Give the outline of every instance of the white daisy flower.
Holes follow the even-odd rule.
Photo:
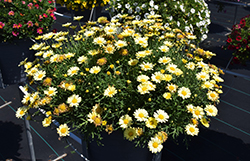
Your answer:
[[[161,46],[158,48],[163,52],[168,52],[169,51],[169,47],[165,45]]]
[[[67,74],[68,75],[70,76],[77,75],[77,74],[80,69],[81,68],[74,66],[76,67],[70,67],[70,69],[68,69]]]
[[[96,37],[95,39],[94,37],[93,43],[101,46],[105,44],[106,44],[106,40],[102,37]]]
[[[53,50],[50,50],[43,53],[43,58],[46,58],[51,56],[55,54],[54,53]]]
[[[133,116],[134,114],[134,117],[138,120],[136,121],[143,122],[141,121],[146,121],[148,117],[148,112],[144,109],[138,109],[134,112]]]
[[[85,31],[84,35],[85,37],[89,37],[95,34],[95,32],[91,30],[92,31],[87,31],[89,30]]]
[[[165,57],[161,57],[158,61],[158,63],[166,64],[170,62],[171,62],[171,58],[169,57],[163,56]]]
[[[195,68],[195,63],[191,62],[190,62],[186,64],[185,67],[191,70],[194,70]]]
[[[70,128],[66,125],[68,124],[62,124],[58,127],[60,128],[57,128],[57,133],[58,133],[60,137],[65,136],[69,136],[70,131],[69,133]]]
[[[123,47],[127,46],[127,42],[126,41],[118,40],[115,44],[115,46],[119,49]]]
[[[219,98],[219,96],[217,92],[213,91],[208,91],[207,95],[209,100],[214,101],[218,100]]]
[[[117,91],[114,86],[108,86],[108,87],[104,92],[104,96],[111,97],[113,97],[117,92]]]
[[[34,75],[34,80],[39,81],[43,79],[46,75],[46,71],[38,70],[40,71],[37,71]]]
[[[160,83],[162,79],[164,76],[161,72],[156,72],[151,76],[151,80],[157,83]]]
[[[109,44],[108,45],[103,47],[105,49],[105,53],[112,54],[115,52],[115,47],[113,45]]]
[[[60,55],[56,54],[50,57],[50,61],[51,63],[56,62],[57,62],[57,60],[59,56]]]
[[[50,118],[45,118],[42,122],[43,127],[47,127],[50,126],[50,125],[52,121]]]
[[[48,89],[44,91],[44,95],[45,94],[49,96],[53,96],[56,95],[57,91],[57,88],[53,87],[49,87]]]
[[[153,64],[148,62],[147,63],[143,62],[144,63],[140,64],[141,70],[148,71],[149,70],[153,70]]]
[[[172,93],[176,92],[176,91],[178,87],[177,85],[170,83],[172,84],[168,84],[166,88]]]
[[[28,93],[24,95],[22,101],[20,101],[24,104],[27,104],[31,97],[31,95],[32,94]]]
[[[88,71],[93,74],[97,74],[101,71],[101,67],[99,66],[94,66]]]
[[[101,116],[95,112],[92,112],[87,115],[88,117],[88,119],[87,119],[90,123],[94,123],[95,118],[99,117],[98,118]]]
[[[38,70],[38,68],[36,67],[35,67],[31,68],[31,69],[27,71],[28,75],[33,76],[34,76],[34,75]]]
[[[205,109],[203,110],[205,110],[207,115],[210,116],[216,116],[218,112],[217,108],[213,105],[206,105]]]
[[[164,123],[168,121],[169,117],[167,113],[163,110],[160,109],[158,110],[155,112],[154,111],[154,115],[153,115],[156,120],[161,123]]]
[[[177,68],[177,65],[176,65],[172,63],[171,63],[167,65],[166,70],[170,72],[171,73],[175,73]]]
[[[70,52],[66,54],[65,53],[65,57],[68,59],[70,59],[70,58],[75,56],[75,53],[70,53]]]
[[[192,124],[188,124],[187,126],[186,124],[185,130],[187,134],[192,136],[197,135],[198,135],[199,131],[199,130],[196,126]]]
[[[191,104],[190,104],[186,106],[189,113],[193,113],[195,107]]]
[[[149,80],[149,77],[145,75],[140,75],[137,77],[137,81],[140,82],[145,82]]]
[[[144,83],[140,84],[137,86],[137,88],[139,93],[142,94],[151,93],[149,92],[150,90],[150,86],[148,84]]]
[[[208,73],[204,72],[200,72],[196,74],[196,78],[199,80],[205,81],[209,79],[210,77]]]
[[[132,118],[128,115],[127,114],[123,116],[119,119],[119,123],[120,127],[124,129],[129,127],[132,123]]]
[[[202,85],[201,87],[205,89],[213,89],[214,85],[214,84],[208,81],[205,81]]]
[[[178,92],[178,96],[182,97],[184,99],[190,98],[191,94],[191,93],[190,89],[185,87],[180,87],[182,88],[179,88]]]
[[[80,102],[81,102],[82,98],[78,95],[74,94],[72,96],[68,97],[67,102],[71,108],[72,107],[74,107],[72,106],[78,107]]]
[[[148,143],[148,147],[151,152],[154,153],[160,152],[162,150],[163,146],[161,143],[161,140],[158,138],[151,138],[151,139]]]
[[[107,35],[115,34],[117,30],[116,27],[112,26],[106,26],[104,29],[104,30]]]
[[[88,58],[85,56],[80,56],[77,60],[79,64],[86,63],[87,63]]]
[[[204,112],[203,108],[202,108],[198,106],[196,108],[195,106],[192,113],[194,118],[199,119],[201,119],[205,113]]]
[[[18,118],[22,118],[26,113],[28,109],[25,107],[19,107],[16,112],[15,116]]]
[[[147,47],[148,45],[148,38],[146,37],[135,37],[134,40],[135,40],[135,44],[138,44],[142,46],[143,47]]]
[[[138,59],[143,58],[148,55],[145,51],[138,51],[136,54],[136,58]]]
[[[89,53],[88,54],[93,56],[98,54],[100,52],[97,50],[91,50],[87,52]]]

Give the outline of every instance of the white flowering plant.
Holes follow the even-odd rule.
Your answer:
[[[140,20],[145,18],[149,15],[156,14],[162,14],[162,19],[166,26],[173,28],[178,28],[185,32],[189,32],[197,36],[196,41],[200,42],[207,38],[208,29],[208,25],[211,23],[210,18],[210,12],[207,3],[203,0],[172,0],[174,1],[160,0],[134,0],[130,1],[124,0],[115,0],[110,2],[110,6],[109,10],[113,17],[119,16],[121,14],[127,14],[130,16],[135,16],[135,19]]]
[[[167,138],[174,139],[181,133],[194,136],[199,134],[199,126],[209,126],[209,117],[216,116],[218,111],[216,106],[219,101],[219,94],[223,92],[218,84],[224,80],[220,77],[221,71],[216,66],[204,62],[202,57],[210,57],[215,54],[195,47],[193,43],[197,36],[164,26],[159,15],[151,15],[146,19],[140,21],[123,14],[119,19],[109,21],[102,17],[98,19],[100,25],[96,22],[89,22],[73,35],[69,35],[69,32],[48,33],[36,38],[38,42],[30,48],[36,51],[37,60],[30,62],[23,61],[19,64],[24,65],[31,84],[36,84],[37,92],[29,92],[23,97],[22,102],[25,106],[18,109],[16,114],[19,118],[27,113],[33,116],[29,110],[39,108],[46,112],[46,116],[42,122],[44,127],[50,126],[52,120],[56,119],[61,125],[56,130],[61,137],[68,136],[71,128],[78,129],[88,139],[92,138],[101,139],[101,133],[106,132],[111,135],[113,131],[120,130],[124,131],[124,138],[134,142],[136,146],[147,146],[152,153],[160,152]],[[70,28],[71,22],[62,26]]]

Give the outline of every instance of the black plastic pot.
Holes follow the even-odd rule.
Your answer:
[[[98,146],[98,144],[94,141],[90,143],[87,144],[86,142],[82,141],[83,153],[90,161],[102,161],[106,160],[111,161],[161,161],[161,159],[162,153],[154,154],[151,153],[147,147],[143,148],[137,147],[136,148],[134,143],[125,139],[121,130],[118,130],[108,135],[107,133],[102,133],[103,140],[101,141],[104,146]]]
[[[29,48],[35,43],[29,39],[24,39],[22,40],[18,40],[11,43],[5,42],[7,43],[0,43],[0,68],[4,85],[9,85],[18,83],[23,82],[27,79],[26,74],[24,71],[24,66],[22,66],[18,67],[21,61],[22,61],[26,58],[28,58],[27,61],[32,61],[36,58],[34,56],[34,51],[29,50]]]

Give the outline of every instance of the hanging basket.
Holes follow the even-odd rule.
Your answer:
[[[34,56],[34,51],[29,50],[29,48],[35,43],[29,39],[23,39],[21,40],[17,40],[11,43],[5,42],[7,43],[0,43],[1,54],[0,55],[1,56],[0,61],[0,68],[2,76],[3,82],[3,84],[8,85],[19,83],[24,81],[27,79],[26,75],[24,71],[25,70],[23,66],[18,67],[19,63],[25,59],[26,58],[28,58],[27,61],[32,61],[35,59]]]
[[[121,130],[117,130],[119,131],[115,131],[110,134],[104,133],[102,133],[103,140],[100,142],[104,145],[99,145],[94,141],[90,143],[85,143],[87,142],[82,141],[83,154],[91,161],[102,161],[106,160],[111,161],[161,161],[161,158],[162,154],[160,153],[155,154],[151,153],[147,147],[142,148],[138,147],[135,147],[135,144],[131,141],[129,141],[124,138],[123,139],[123,134]]]

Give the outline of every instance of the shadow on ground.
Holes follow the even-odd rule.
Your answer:
[[[14,122],[4,122],[0,121],[0,142],[1,143],[0,150],[0,160],[2,159],[4,160],[10,158],[14,159],[16,161],[22,161],[16,157],[20,156],[20,154],[18,152],[21,146],[20,145],[21,140],[22,142],[22,137],[21,132],[22,134],[23,130],[21,126],[13,123]]]
[[[249,160],[250,156],[250,144],[244,144],[242,140],[229,136],[226,134],[206,129],[200,129],[200,132],[198,136],[191,137],[187,137],[188,146],[187,147],[183,141],[177,141],[176,143],[170,140],[167,140],[164,146],[162,160],[163,161],[167,160],[176,161],[184,160],[189,161],[223,161],[221,160],[230,161],[245,161]],[[185,137],[181,136],[180,135],[179,140],[181,140]]]

